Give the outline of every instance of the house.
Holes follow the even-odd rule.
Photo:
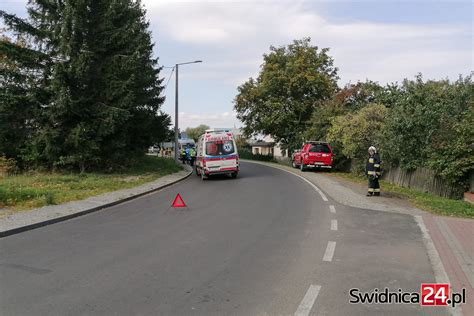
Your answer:
[[[276,158],[282,158],[286,157],[286,151],[281,149],[281,148],[270,135],[266,135],[263,139],[250,141],[249,142],[253,154],[268,155],[272,155]]]

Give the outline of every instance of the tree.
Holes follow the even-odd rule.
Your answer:
[[[248,136],[259,133],[270,134],[286,149],[300,145],[309,120],[314,110],[331,97],[337,91],[337,69],[333,65],[333,60],[328,54],[329,48],[320,49],[310,44],[310,38],[305,38],[301,40],[296,40],[288,46],[276,47],[270,47],[270,53],[264,55],[264,59],[259,76],[255,79],[251,78],[246,82],[238,87],[238,93],[234,101],[237,117],[245,124],[244,133]]]
[[[37,51],[47,55],[52,62],[49,68],[47,87],[50,99],[43,104],[36,135],[31,140],[27,157],[31,162],[50,167],[73,167],[83,171],[87,168],[123,165],[135,157],[143,155],[148,146],[165,139],[170,118],[159,110],[165,98],[160,95],[163,89],[159,75],[161,68],[157,68],[157,59],[153,58],[153,45],[141,1],[123,0],[39,1],[29,1],[29,25],[34,25],[32,36]]]
[[[466,184],[474,162],[472,154],[472,145],[474,141],[473,122],[474,100],[474,85],[472,81],[472,75],[452,83],[447,80],[424,82],[420,73],[415,80],[405,80],[400,88],[391,115],[387,118],[382,137],[385,159],[392,164],[407,170],[413,170],[419,167],[427,167],[432,169],[448,181],[451,185],[462,186]]]
[[[340,147],[342,154],[348,158],[354,159],[360,163],[366,157],[368,147],[372,145],[379,147],[379,138],[384,125],[384,121],[387,116],[388,112],[387,108],[383,105],[379,104],[370,104],[353,113],[349,113],[345,115],[338,116],[332,120],[327,136],[329,141],[333,143],[336,147]]]
[[[355,84],[348,84],[337,92],[328,100],[322,103],[321,106],[315,109],[309,122],[305,135],[306,139],[322,140],[326,139],[327,133],[331,125],[331,121],[337,116],[343,115],[350,112],[354,112],[372,103],[378,103],[390,107],[390,96],[394,94],[391,91],[391,86],[383,87],[375,82],[367,80],[366,82],[358,82]]]
[[[48,94],[44,87],[45,70],[49,62],[49,56],[38,51],[27,41],[25,34],[32,34],[36,31],[28,22],[0,10],[0,16],[9,29],[18,29],[22,32],[17,32],[12,36],[8,36],[5,29],[0,29],[0,153],[16,160],[23,167],[22,156],[28,147],[27,143],[35,134],[39,121],[38,117],[41,112],[41,108],[48,98]]]
[[[202,124],[198,126],[193,128],[188,127],[185,131],[188,137],[195,140],[196,141],[198,141],[198,138],[203,134],[204,134],[207,129],[210,129],[210,127],[204,124]]]

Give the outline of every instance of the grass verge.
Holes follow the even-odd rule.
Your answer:
[[[32,172],[0,178],[0,208],[8,208],[3,214],[10,214],[18,211],[50,205],[59,204],[75,200],[78,200],[112,191],[135,187],[172,173],[182,170],[182,168],[171,159],[162,158],[154,156],[145,156],[142,160],[137,163],[127,170],[117,173],[98,173],[100,172],[77,174],[79,173],[54,173]]]
[[[423,192],[389,183],[385,181],[380,180],[382,191],[396,193],[407,198],[412,204],[421,209],[436,214],[455,217],[470,218],[474,218],[474,206],[471,204],[462,200],[456,200],[445,198],[428,193]],[[363,184],[367,183],[366,178],[349,173],[333,172],[332,175],[355,182]]]

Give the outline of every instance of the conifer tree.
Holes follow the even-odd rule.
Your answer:
[[[140,1],[124,0],[67,0],[63,1],[41,0],[30,0],[28,10],[29,18],[25,25],[11,24],[11,28],[22,34],[28,34],[35,52],[44,56],[46,60],[41,78],[42,90],[46,91],[35,118],[38,123],[33,137],[29,139],[27,158],[37,164],[49,167],[72,167],[83,171],[89,168],[118,166],[123,165],[144,153],[148,146],[163,139],[170,123],[169,116],[159,111],[164,99],[160,94],[163,88],[159,76],[161,68],[157,67],[157,59],[153,57],[153,46],[145,11]],[[4,13],[4,17],[15,18]]]

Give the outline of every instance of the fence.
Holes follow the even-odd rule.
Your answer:
[[[413,188],[417,190],[434,194],[444,197],[458,199],[462,198],[463,191],[461,188],[457,188],[447,185],[443,179],[435,174],[432,170],[424,168],[419,168],[413,171],[406,171],[398,167],[391,167],[384,170],[383,179],[387,181],[404,187]]]

